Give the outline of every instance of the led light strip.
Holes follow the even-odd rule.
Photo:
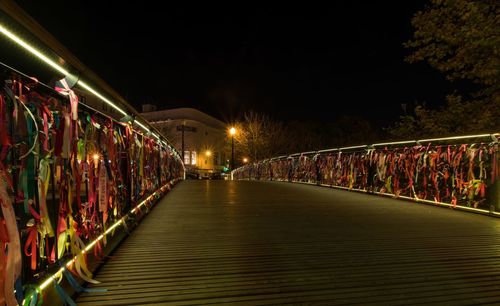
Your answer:
[[[125,111],[116,105],[108,99],[103,96],[88,85],[84,82],[80,80],[79,80],[77,84],[78,85],[82,87],[96,96],[106,103],[111,106],[116,110],[123,115],[128,115]]]
[[[442,138],[428,139],[418,140],[418,142],[428,142],[433,141],[450,140],[454,140],[472,138],[481,138],[485,137],[498,136],[499,134],[500,133],[496,133],[494,134],[481,134],[477,135],[461,136],[448,137]]]
[[[39,288],[42,292],[46,288],[64,272],[64,270],[70,268],[73,263],[77,260],[80,255],[84,254],[93,248],[94,245],[101,240],[119,226],[125,223],[127,216],[124,216],[110,227],[103,233],[85,247],[81,252],[66,263],[66,264],[40,284]],[[175,184],[176,180],[172,180],[160,188],[145,199],[129,212],[135,214],[136,211],[148,201],[159,193],[164,192],[167,187],[171,184]]]
[[[394,142],[380,143],[374,144],[371,146],[380,146],[389,145],[406,144],[417,143],[416,139],[411,141],[402,141]]]
[[[0,23],[0,32],[25,49],[46,63],[58,71],[65,75],[70,75],[70,73],[65,69],[44,55],[39,51],[8,30],[2,25]]]
[[[334,148],[330,149],[326,149],[318,151],[318,153],[325,153],[337,151],[340,149],[337,148]]]
[[[72,74],[64,68],[24,41],[19,37],[0,24],[0,32],[17,44],[59,72],[66,76],[72,76]],[[40,291],[44,289],[56,279],[65,269],[70,267],[77,259],[82,254],[90,250],[94,245],[117,227],[124,223],[126,217],[124,217],[115,223],[96,239],[89,244],[81,252],[66,263],[65,267],[60,268],[56,273],[51,276],[39,286]],[[81,80],[79,80],[77,84],[93,94],[100,99],[105,102],[123,115],[128,115],[125,111]],[[168,184],[166,184],[143,201],[130,212],[134,213],[140,207],[144,205],[148,201],[159,192],[163,192]],[[134,122],[148,132],[150,132],[150,129],[139,121]],[[159,135],[153,134],[159,141],[160,139]]]
[[[343,150],[356,149],[365,148],[368,146],[366,145],[357,145],[359,146],[355,146],[343,147],[338,150]]]
[[[17,44],[56,70],[64,75],[74,77],[71,73],[61,66],[59,65],[34,47],[30,45],[19,37],[0,24],[0,32]],[[125,111],[117,105],[105,97],[87,84],[83,80],[78,80],[77,85],[78,85],[90,92],[103,101],[112,107],[122,115],[128,115]],[[145,131],[150,132],[150,129],[145,125],[138,121],[134,122],[145,130]]]
[[[487,137],[496,138],[500,137],[500,133],[494,133],[492,134],[482,134],[476,135],[458,136],[441,138],[427,139],[406,141],[390,142],[384,143],[380,143],[369,145],[363,145],[346,147],[338,148],[326,149],[317,151],[312,151],[300,153],[296,153],[286,156],[282,156],[271,158],[270,161],[279,160],[285,158],[297,156],[302,155],[317,153],[325,153],[345,150],[352,149],[367,148],[371,146],[374,147],[379,146],[390,145],[407,144],[425,142],[435,141],[450,140],[464,139],[475,138],[482,138]],[[248,165],[243,167],[250,166]]]
[[[134,122],[148,132],[150,132],[149,128],[145,126],[145,125],[138,121],[136,121]]]

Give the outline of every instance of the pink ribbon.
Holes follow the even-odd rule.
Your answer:
[[[64,86],[62,88],[56,86],[55,89],[60,93],[64,95],[68,95],[70,100],[71,108],[72,120],[77,120],[78,118],[78,96],[73,92],[75,91],[71,90],[66,80],[64,78],[58,81]]]

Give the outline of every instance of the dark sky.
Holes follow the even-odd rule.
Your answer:
[[[195,107],[225,121],[230,121],[246,110],[251,109],[269,114],[279,119],[332,121],[341,114],[361,116],[379,125],[387,125],[402,113],[401,103],[407,103],[409,107],[416,101],[438,105],[452,88],[442,75],[425,64],[407,64],[403,58],[410,52],[401,45],[413,35],[410,20],[415,12],[424,8],[426,1],[333,1],[328,5],[274,4],[257,5],[253,2],[226,4],[175,4],[171,2],[129,1],[17,1],[23,8],[86,64],[138,108],[144,102],[155,104],[160,108]]]

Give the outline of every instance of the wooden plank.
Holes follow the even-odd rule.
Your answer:
[[[418,304],[438,304],[461,305],[500,302],[500,227],[497,219],[435,207],[399,201],[387,198],[313,186],[271,182],[221,181],[186,181],[175,187],[109,259],[95,277],[104,283],[90,287],[109,288],[107,293],[82,293],[77,300],[78,305],[198,305],[223,304],[238,305],[325,304],[401,305]]]

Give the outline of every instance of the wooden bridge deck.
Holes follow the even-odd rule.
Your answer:
[[[407,305],[420,304],[457,305],[500,304],[500,221],[494,218],[381,197],[320,187],[286,183],[235,181],[184,181],[174,188],[120,247],[95,276],[102,284],[95,286],[109,289],[104,293],[84,293],[77,298],[77,305],[208,305],[212,304],[247,305],[291,304],[310,305]]]

